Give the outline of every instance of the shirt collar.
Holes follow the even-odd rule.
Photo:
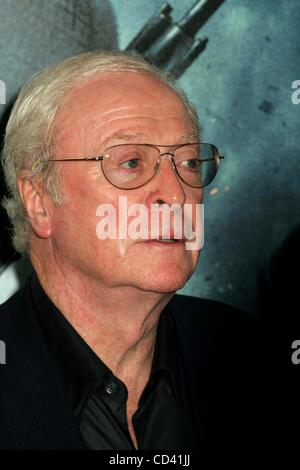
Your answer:
[[[43,290],[35,272],[31,279],[31,292],[34,309],[43,334],[49,349],[54,356],[70,402],[76,416],[78,417],[90,393],[94,388],[95,383],[103,379],[112,372],[93,351],[72,326],[65,317],[56,307]],[[155,385],[163,373],[170,378],[175,396],[179,401],[180,397],[179,391],[183,372],[177,337],[173,320],[169,308],[165,307],[161,315],[157,331],[152,367],[149,381],[142,395],[143,398]]]

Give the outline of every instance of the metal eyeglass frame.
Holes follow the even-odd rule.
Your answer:
[[[220,161],[225,158],[223,154],[222,156],[215,145],[205,142],[189,142],[189,143],[166,145],[157,145],[146,143],[129,143],[117,144],[109,147],[105,150],[103,155],[93,157],[71,158],[55,158],[47,159],[46,161],[56,162],[77,161],[101,161],[101,166],[103,174],[107,181],[113,186],[119,189],[128,190],[137,189],[145,185],[153,179],[158,172],[160,168],[161,160],[163,156],[167,155],[171,156],[171,160],[173,165],[173,168],[180,179],[182,181],[189,186],[194,188],[201,189],[209,185],[216,175]],[[159,152],[159,156],[154,173],[151,178],[141,185],[137,186],[133,188],[122,188],[114,184],[109,180],[104,171],[102,161],[106,158],[110,158],[105,156],[106,152],[115,147],[119,147],[123,145],[126,146],[130,145],[143,146],[147,146],[156,148]],[[216,165],[216,170],[213,178],[207,185],[201,186],[195,186],[191,185],[184,180],[179,173],[177,169],[176,163],[174,160],[175,154],[171,152],[167,152],[161,153],[160,148],[174,148],[173,152],[182,147],[192,145],[207,145],[211,146],[214,152],[214,157],[207,159],[199,159],[200,162],[211,161],[215,161]],[[40,163],[41,161],[36,162]]]

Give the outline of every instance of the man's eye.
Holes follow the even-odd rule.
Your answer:
[[[126,169],[127,170],[134,170],[139,167],[140,167],[143,162],[142,161],[140,158],[128,158],[128,160],[126,160],[122,161],[120,165],[121,167]]]
[[[121,166],[126,169],[134,169],[138,168],[139,165],[140,167],[141,160],[136,158],[132,159],[130,159],[122,163]]]
[[[191,159],[183,161],[179,164],[183,167],[189,169],[194,169],[198,170],[200,167],[200,161],[197,159]]]

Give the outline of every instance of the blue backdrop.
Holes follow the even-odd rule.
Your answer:
[[[206,36],[210,39],[207,48],[179,79],[180,85],[197,106],[202,128],[202,140],[215,143],[226,156],[216,180],[207,188],[205,196],[205,244],[196,273],[181,292],[186,294],[222,300],[252,312],[256,310],[259,293],[259,276],[265,269],[272,253],[277,249],[293,228],[300,224],[300,176],[299,133],[300,105],[292,103],[292,83],[300,77],[300,40],[299,36],[300,10],[299,0],[227,0],[199,32],[199,36]],[[92,1],[66,0],[0,0],[0,80],[5,82],[7,104],[30,76],[44,66],[76,53],[95,48],[125,48],[139,30],[161,4],[162,0],[96,0]],[[0,302],[9,295],[18,283],[7,264],[2,243],[2,266],[0,270]],[[171,0],[173,20],[177,20],[194,4],[193,0]],[[6,107],[2,100],[0,107],[0,118],[4,116]]]

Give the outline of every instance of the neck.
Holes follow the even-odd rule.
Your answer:
[[[173,294],[167,294],[145,291],[132,286],[119,286],[115,287],[107,286],[83,272],[60,264],[51,259],[38,257],[32,250],[31,261],[43,288],[47,295],[91,348],[112,371],[116,376],[126,384],[128,389],[134,390],[134,394],[140,395],[150,375],[158,322],[162,311],[171,298]]]

